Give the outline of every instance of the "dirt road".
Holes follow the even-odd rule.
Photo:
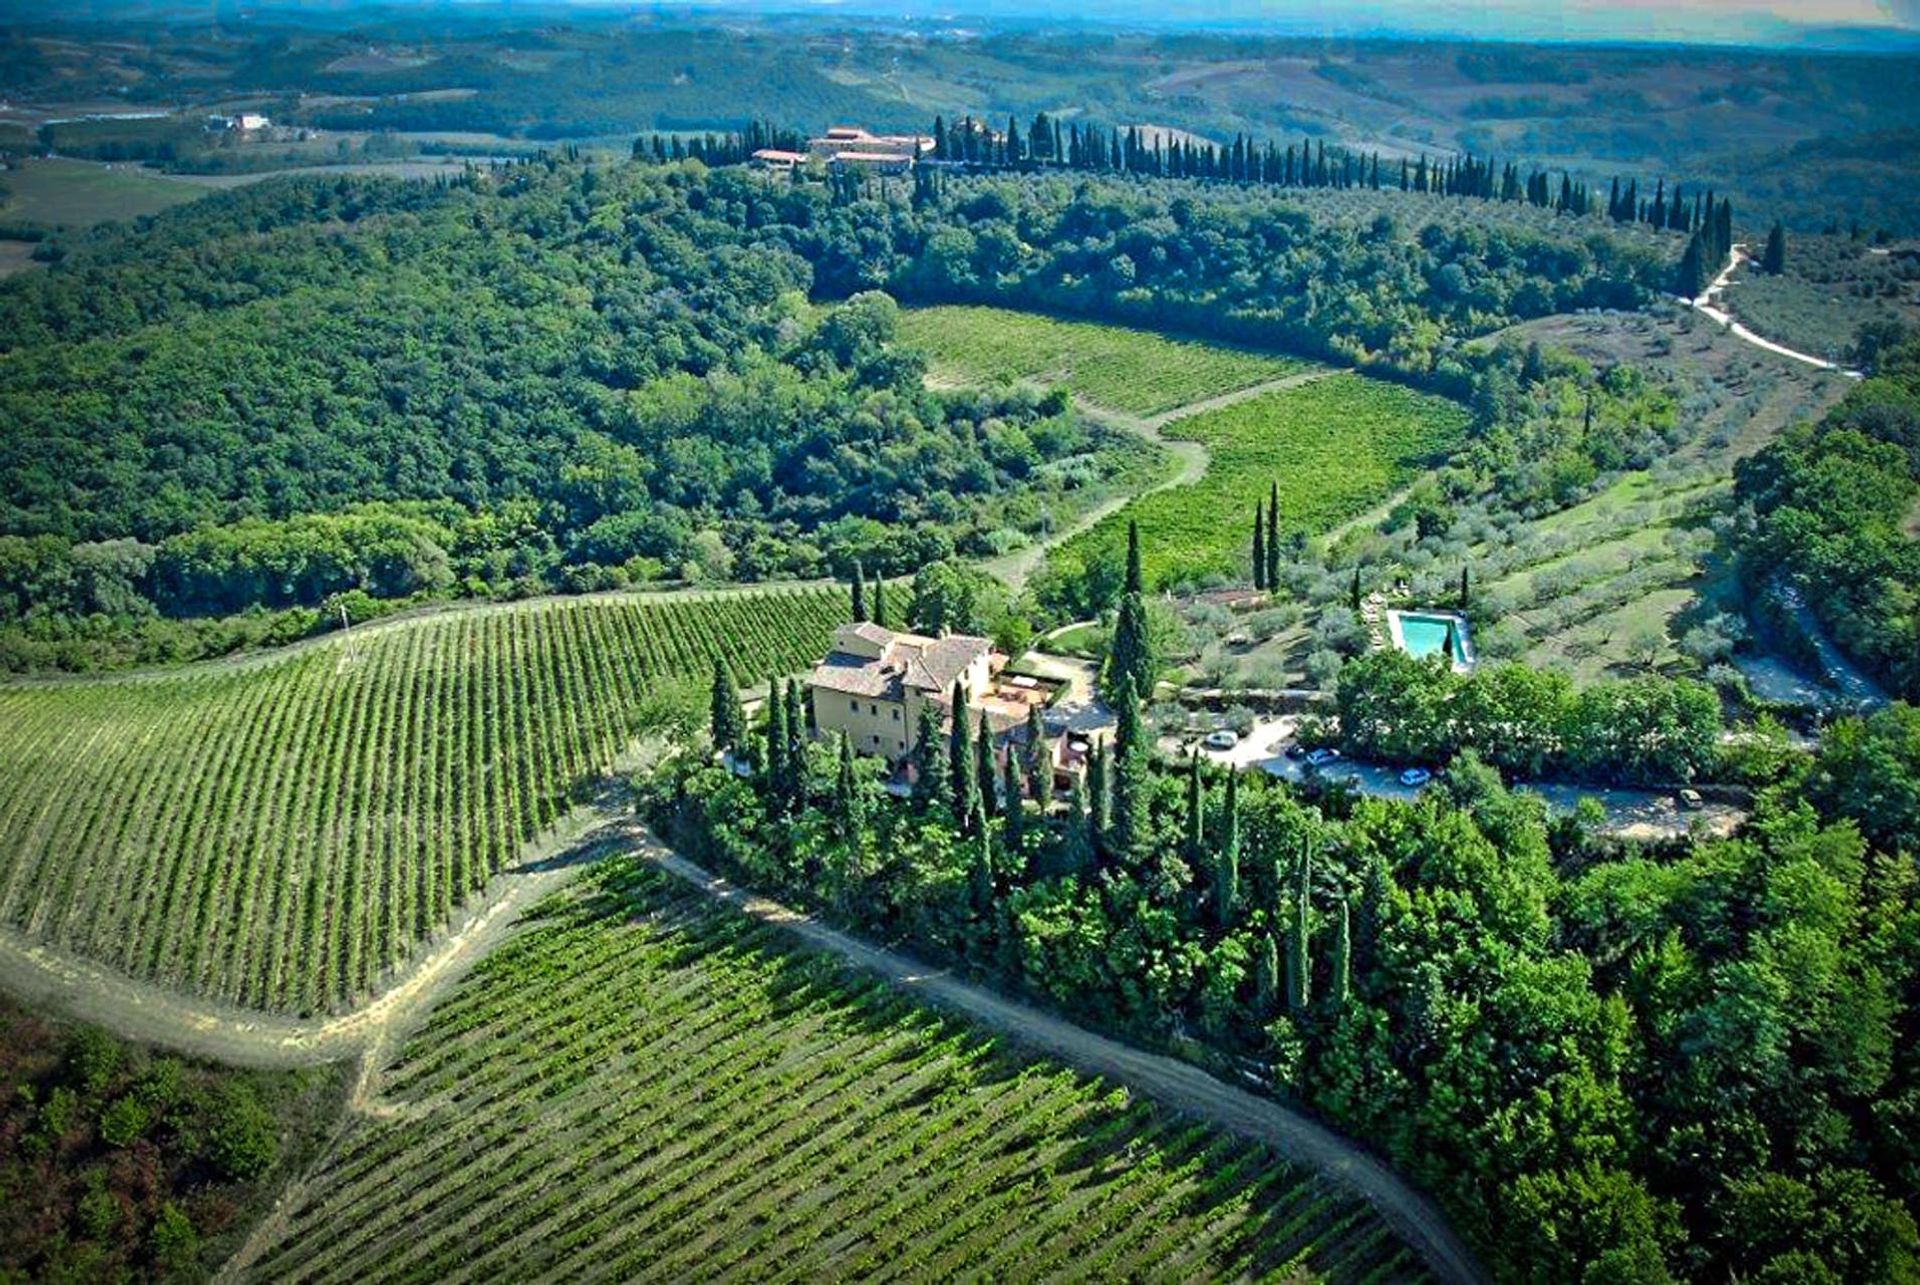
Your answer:
[[[733,885],[642,834],[637,839],[640,852],[662,868],[759,920],[784,926],[805,944],[833,953],[926,1001],[1013,1037],[1019,1043],[1084,1070],[1109,1077],[1182,1112],[1247,1138],[1267,1143],[1289,1159],[1346,1187],[1367,1201],[1440,1280],[1451,1283],[1482,1282],[1487,1274],[1453,1233],[1435,1204],[1364,1150],[1312,1120],[1273,1101],[1236,1089],[1185,1063],[1112,1040],[919,963],[906,956],[865,943],[780,904]]]
[[[1856,379],[1862,377],[1862,372],[1843,367],[1834,362],[1796,350],[1756,334],[1737,321],[1727,309],[1715,305],[1714,298],[1725,293],[1733,273],[1747,256],[1745,245],[1737,243],[1730,250],[1727,263],[1700,297],[1693,299],[1681,299],[1687,305],[1716,323],[1726,327],[1731,334],[1755,347],[1819,369],[1833,371]]]
[[[1199,442],[1165,437],[1162,430],[1178,421],[1343,372],[1333,368],[1315,368],[1189,403],[1152,416],[1138,416],[1107,408],[1076,396],[1075,403],[1082,413],[1095,420],[1133,433],[1174,454],[1178,466],[1173,473],[1141,491],[1112,497],[1041,540],[980,563],[981,568],[1018,591],[1051,550],[1091,528],[1137,500],[1173,487],[1192,485],[1204,476],[1210,464],[1210,452]]]
[[[0,932],[0,987],[32,1006],[48,1008],[107,1028],[124,1037],[231,1064],[271,1068],[311,1065],[360,1056],[366,1059],[356,1105],[374,1092],[369,1074],[382,1051],[423,1016],[440,993],[509,934],[520,914],[573,877],[581,866],[629,842],[611,821],[601,821],[554,855],[517,866],[499,876],[488,896],[475,903],[456,927],[414,959],[384,992],[365,1006],[340,1016],[306,1019],[274,1015],[182,994],[36,943],[12,932]]]

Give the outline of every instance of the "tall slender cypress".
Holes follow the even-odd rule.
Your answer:
[[[710,699],[710,732],[714,749],[723,752],[737,752],[743,747],[746,737],[746,725],[738,691],[724,660],[716,657],[714,662]]]
[[[1010,748],[1002,764],[1002,810],[1005,818],[1004,837],[1007,850],[1016,856],[1023,851],[1026,813],[1016,759]]]
[[[787,775],[787,790],[792,806],[797,810],[807,803],[807,769],[806,746],[809,734],[803,687],[798,681],[789,681],[786,691]]]
[[[1252,559],[1254,588],[1263,590],[1269,588],[1266,577],[1266,564],[1263,508],[1257,501],[1253,524]]]
[[[983,812],[989,817],[996,816],[999,811],[996,787],[996,778],[989,720],[983,711],[977,723],[974,750],[975,779]]]
[[[1224,931],[1232,927],[1238,898],[1240,830],[1237,782],[1239,772],[1230,770],[1227,780],[1221,838],[1216,859],[1214,886],[1214,908],[1217,925]]]
[[[1278,494],[1277,481],[1271,484],[1266,518],[1267,524],[1265,546],[1267,588],[1272,591],[1279,587],[1280,550],[1278,517]]]
[[[1127,532],[1127,548],[1123,593],[1139,594],[1143,592],[1143,576],[1139,535],[1137,522],[1129,520]]]
[[[1138,703],[1130,680],[1123,676],[1116,698],[1117,722],[1111,773],[1112,803],[1107,846],[1113,858],[1135,871],[1144,866],[1149,835],[1148,808],[1149,785],[1147,756]]]
[[[930,808],[945,805],[949,797],[948,762],[944,748],[940,745],[940,731],[936,709],[932,701],[923,701],[918,716],[914,750],[915,770],[912,798],[915,807],[924,812]]]
[[[1190,866],[1197,871],[1203,868],[1205,857],[1203,842],[1204,836],[1204,815],[1205,792],[1198,750],[1189,752],[1188,774],[1183,825],[1184,855]]]
[[[1329,988],[1329,1004],[1336,1013],[1344,1009],[1349,996],[1352,949],[1350,911],[1347,898],[1343,896],[1336,902],[1334,928],[1335,932]]]
[[[1027,763],[1028,789],[1043,820],[1051,809],[1053,794],[1053,758],[1051,745],[1047,738],[1038,705],[1030,707],[1028,718]]]
[[[948,773],[951,790],[951,810],[955,825],[965,832],[977,795],[973,750],[970,740],[969,716],[964,685],[956,678],[951,697],[951,717],[948,746]]]
[[[1088,808],[1088,833],[1096,857],[1104,857],[1108,850],[1111,811],[1107,751],[1103,742],[1096,740],[1090,751],[1087,774]]]
[[[852,567],[851,596],[852,619],[857,622],[865,622],[868,618],[864,572],[859,561],[855,560]]]
[[[1310,955],[1309,926],[1310,847],[1303,841],[1288,944],[1288,963],[1286,980],[1288,1009],[1296,1015],[1305,1013],[1310,1000]]]
[[[871,622],[882,627],[888,627],[888,617],[885,601],[884,578],[876,574],[872,582]]]
[[[973,907],[977,915],[984,917],[991,911],[994,893],[994,875],[992,858],[991,829],[977,797],[967,820],[967,831],[973,839],[973,856],[971,876]]]
[[[787,798],[787,756],[786,707],[778,678],[770,678],[768,683],[766,740],[767,744],[765,779],[767,797],[783,811]]]
[[[838,759],[834,791],[833,821],[836,831],[843,840],[851,840],[857,837],[864,827],[864,813],[856,782],[851,738],[843,731],[838,737]]]
[[[1277,946],[1272,933],[1261,933],[1256,946],[1255,968],[1256,1012],[1263,1021],[1274,1013],[1281,992],[1280,966]]]

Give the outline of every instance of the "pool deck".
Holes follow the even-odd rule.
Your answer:
[[[1469,673],[1476,663],[1469,623],[1462,613],[1444,610],[1412,610],[1388,609],[1385,613],[1389,641],[1395,648],[1413,654],[1405,638],[1402,625],[1403,618],[1410,617],[1418,619],[1444,620],[1452,626],[1459,650],[1451,665],[1456,673]]]

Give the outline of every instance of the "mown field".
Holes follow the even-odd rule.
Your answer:
[[[496,952],[457,988],[387,1070],[380,1112],[315,1170],[250,1274],[261,1280],[600,1279],[1298,1279],[1391,1281],[1421,1278],[1421,1267],[1362,1203],[1257,1146],[1168,1114],[1110,1085],[1053,1064],[1031,1062],[823,956],[796,951],[781,934],[632,859],[606,863],[543,910],[543,921]]]
[[[1100,407],[1145,416],[1303,371],[1308,362],[1171,338],[1151,332],[1091,322],[1071,321],[991,307],[943,306],[904,311],[901,320],[899,341],[929,353],[934,380],[962,384],[1026,381],[1062,385]]]
[[[0,687],[0,925],[147,979],[250,1006],[304,1012],[342,1006],[374,989],[379,978],[569,808],[572,792],[610,767],[646,720],[676,699],[698,707],[716,654],[745,678],[809,665],[849,610],[843,591],[821,587],[665,600],[582,599],[459,612],[403,622],[251,664],[215,664],[159,676]]]
[[[74,160],[32,160],[25,167],[0,175],[0,187],[6,188],[6,199],[0,202],[0,222],[32,224],[49,227],[85,228],[110,220],[135,218],[203,197],[207,190],[198,185],[160,177],[131,163],[109,166]]]
[[[1127,521],[1139,522],[1144,570],[1150,585],[1162,585],[1214,576],[1249,577],[1254,509],[1278,486],[1281,531],[1313,534],[1362,512],[1459,445],[1469,420],[1466,410],[1453,402],[1352,373],[1339,373],[1178,421],[1164,430],[1168,436],[1199,441],[1210,451],[1209,469],[1198,483],[1149,494],[1063,545],[1054,558],[1083,563],[1122,556]]]

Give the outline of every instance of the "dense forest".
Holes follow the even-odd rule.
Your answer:
[[[72,624],[149,613],[162,621],[258,607],[314,610],[331,594],[497,593],[649,582],[843,574],[854,561],[891,575],[953,553],[994,552],[1030,537],[1049,507],[1124,470],[1124,444],[1075,418],[1059,397],[926,391],[918,357],[890,341],[893,296],[911,300],[986,300],[1118,319],[1317,354],[1470,398],[1485,360],[1459,350],[1460,340],[1524,317],[1581,306],[1631,305],[1660,285],[1679,246],[1675,233],[1609,233],[1527,206],[1489,222],[1429,195],[1317,193],[1319,205],[1262,191],[1136,180],[953,178],[936,191],[904,184],[792,184],[699,164],[599,166],[548,158],[431,186],[357,177],[274,181],[61,243],[60,263],[0,288],[0,479],[0,613],[41,623],[11,664],[92,663],[101,657]],[[160,626],[147,660],[205,647]]]
[[[1537,797],[1509,792],[1469,750],[1417,805],[1298,791],[1252,771],[1220,777],[1208,766],[1154,759],[1127,678],[1120,683],[1118,737],[1064,801],[1052,792],[1046,734],[1035,726],[1002,754],[959,719],[950,735],[923,721],[910,802],[882,795],[873,764],[839,744],[810,744],[797,687],[751,729],[719,674],[713,703],[716,740],[755,767],[749,780],[692,755],[642,782],[642,810],[680,850],[938,960],[955,960],[1086,1020],[1180,1049],[1227,1074],[1254,1074],[1376,1148],[1435,1194],[1501,1281],[1903,1281],[1920,1272],[1920,909],[1912,860],[1920,769],[1912,708],[1842,724],[1830,746],[1767,795],[1741,837],[1621,850],[1594,837],[1577,817],[1548,821]],[[1905,798],[1905,815],[1882,814],[1864,839],[1855,821],[1883,793]]]
[[[1880,355],[1876,375],[1861,382],[1821,423],[1797,427],[1738,468],[1735,481],[1741,524],[1737,537],[1743,574],[1758,602],[1769,606],[1785,642],[1818,661],[1780,599],[1784,589],[1802,598],[1838,644],[1892,692],[1920,701],[1920,545],[1907,529],[1920,503],[1920,342],[1910,342]]]

